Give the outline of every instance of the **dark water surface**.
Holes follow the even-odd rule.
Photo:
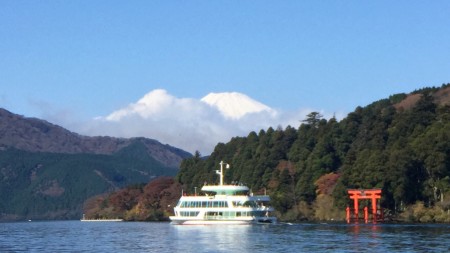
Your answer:
[[[69,221],[51,221],[47,222],[26,222],[0,223],[0,252],[450,252],[450,224],[417,225],[391,224],[351,224],[309,224],[245,225],[176,226],[168,223],[133,222],[91,222]]]

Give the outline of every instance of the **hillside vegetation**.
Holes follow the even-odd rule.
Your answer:
[[[164,166],[149,156],[138,154],[139,147],[133,145],[112,155],[39,153],[33,153],[25,151],[10,149],[0,152],[0,213],[2,219],[69,219],[80,218],[82,213],[82,205],[86,199],[92,196],[107,192],[111,192],[131,184],[146,183],[159,176],[164,175],[174,176],[179,168],[171,168]]]
[[[358,107],[340,122],[333,118],[326,120],[317,112],[311,112],[298,128],[290,127],[264,130],[249,133],[247,137],[234,137],[227,143],[219,143],[212,154],[204,160],[197,151],[196,156],[184,160],[174,183],[182,185],[184,192],[193,193],[195,188],[199,188],[206,182],[218,182],[215,170],[221,160],[232,165],[225,175],[225,182],[243,182],[255,192],[266,191],[271,196],[279,217],[283,220],[292,220],[315,219],[320,220],[343,219],[345,207],[350,204],[347,194],[348,188],[379,188],[383,190],[381,204],[387,216],[420,221],[450,221],[450,85],[446,84],[439,88],[427,88],[415,91],[410,94],[397,94],[364,107]],[[117,209],[106,196],[101,203],[110,210]],[[167,207],[158,208],[147,206],[154,211],[159,209],[162,214]],[[180,193],[170,192],[171,198]],[[165,194],[158,194],[162,199]],[[135,207],[130,205],[128,211]]]
[[[154,140],[143,138],[135,138],[89,137],[76,134],[42,120],[18,116],[0,108],[0,220],[47,219],[78,219],[82,217],[82,206],[87,199],[95,195],[113,192],[129,185],[144,184],[160,176],[175,176],[178,171],[181,160],[192,155],[177,148],[162,144]]]

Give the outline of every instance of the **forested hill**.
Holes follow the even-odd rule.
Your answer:
[[[183,159],[192,156],[187,152],[177,148],[162,144],[155,140],[144,138],[132,138],[94,137],[82,136],[50,123],[39,119],[23,117],[0,108],[0,220],[47,219],[79,219],[82,215],[82,205],[89,198],[95,195],[107,193],[129,185],[144,184],[160,176],[175,176]]]
[[[407,94],[397,94],[363,107],[358,107],[344,119],[338,122],[335,118],[326,120],[317,112],[310,113],[298,128],[290,126],[283,129],[268,129],[249,133],[247,137],[235,137],[227,143],[219,143],[209,158],[201,159],[199,154],[182,162],[181,169],[176,178],[188,192],[193,192],[195,187],[200,187],[206,182],[217,182],[215,171],[221,159],[232,165],[226,172],[225,180],[242,182],[250,186],[254,192],[265,190],[272,196],[273,202],[281,217],[292,220],[313,217],[320,219],[326,219],[341,215],[348,202],[346,190],[350,188],[379,188],[383,189],[382,206],[392,213],[398,213],[414,203],[422,203],[426,206],[437,206],[443,211],[448,211],[450,207],[450,83],[437,88],[426,88]]]

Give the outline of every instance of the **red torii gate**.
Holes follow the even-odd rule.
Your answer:
[[[354,199],[354,216],[357,221],[359,218],[359,200],[362,199],[371,199],[372,209],[372,218],[373,222],[376,222],[377,218],[377,199],[380,199],[382,190],[380,189],[349,189],[348,192],[350,199]],[[368,221],[368,210],[366,206],[364,209],[364,219],[367,224]],[[349,207],[348,206],[346,210],[347,222],[350,222],[351,216]]]

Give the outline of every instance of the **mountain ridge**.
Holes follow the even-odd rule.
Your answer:
[[[182,159],[189,156],[189,153],[178,148],[162,144],[156,140],[142,137],[126,138],[120,138],[105,136],[84,136],[70,131],[64,128],[41,119],[35,118],[29,118],[9,112],[9,111],[0,107],[0,147],[13,147],[17,149],[33,152],[65,153],[69,154],[88,153],[109,155],[114,153],[136,141],[140,141],[145,144],[150,155],[160,162],[168,166],[178,166]]]

